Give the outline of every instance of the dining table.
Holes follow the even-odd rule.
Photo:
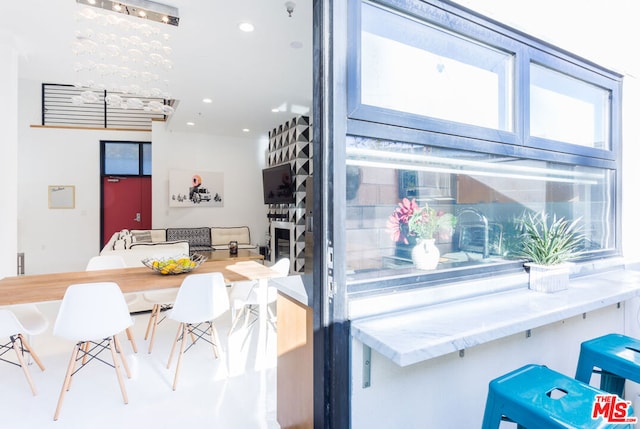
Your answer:
[[[145,292],[179,287],[187,273],[163,275],[147,267],[131,267],[125,268],[90,271],[66,272],[43,274],[11,276],[0,279],[0,306],[42,302],[62,300],[66,289],[72,284],[77,284],[99,282],[116,282],[123,293]],[[267,279],[282,276],[267,266],[255,260],[232,261],[213,261],[207,260],[190,273],[196,274],[200,273],[221,272],[228,285],[240,281],[253,280],[266,285]]]
[[[116,282],[124,294],[174,288],[178,288],[188,273],[163,275],[145,266],[103,270],[12,276],[0,278],[0,306],[39,303],[62,300],[66,290],[70,285],[99,282]],[[266,356],[267,316],[267,295],[268,279],[283,276],[257,260],[207,260],[190,273],[194,274],[220,272],[228,285],[241,281],[256,281],[258,285],[258,318],[259,332],[258,339],[260,360],[264,361]]]

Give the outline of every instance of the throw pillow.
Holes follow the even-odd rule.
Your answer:
[[[151,231],[139,231],[137,232],[132,232],[133,240],[133,242],[151,242],[152,240]]]

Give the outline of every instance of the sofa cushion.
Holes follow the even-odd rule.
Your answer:
[[[211,249],[211,235],[209,227],[202,227],[200,228],[168,228],[166,231],[166,237],[168,241],[179,241],[183,240],[188,242],[192,250],[200,250]]]
[[[237,241],[239,245],[247,245],[251,244],[249,227],[245,226],[240,227],[211,227],[211,244],[214,246],[224,246],[228,245],[230,241]]]

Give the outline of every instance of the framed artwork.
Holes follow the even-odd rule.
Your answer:
[[[224,201],[223,191],[224,187],[223,172],[210,172],[186,170],[171,170],[169,173],[169,207],[224,207]]]
[[[49,185],[48,188],[48,205],[49,209],[75,209],[75,186],[71,185]]]

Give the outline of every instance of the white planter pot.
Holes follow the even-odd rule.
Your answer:
[[[439,250],[435,245],[435,239],[423,239],[418,242],[412,250],[412,260],[416,267],[421,270],[432,270],[436,268],[439,262],[440,256]]]
[[[529,268],[529,289],[542,292],[551,293],[568,289],[569,283],[570,264],[542,265],[531,263],[524,264]]]

